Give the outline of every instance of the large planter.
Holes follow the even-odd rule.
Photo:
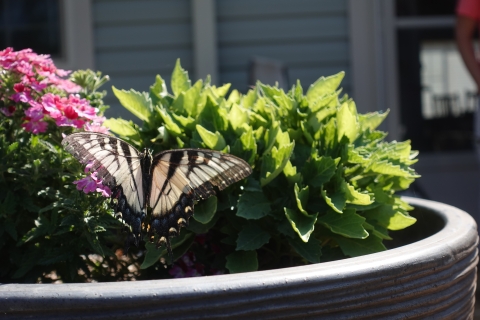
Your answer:
[[[405,198],[416,208],[412,214],[419,220],[413,227],[393,235],[397,239],[393,249],[380,253],[338,261],[297,267],[249,273],[196,278],[131,282],[53,285],[49,284],[9,284],[0,286],[0,315],[7,318],[28,317],[39,319],[151,319],[246,318],[253,319],[262,318],[289,319],[312,318],[352,319],[397,318],[401,319],[448,318],[468,319],[473,317],[475,297],[478,235],[474,221],[467,213],[445,204],[413,198]]]

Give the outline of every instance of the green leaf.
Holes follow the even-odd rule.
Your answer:
[[[270,153],[264,156],[261,168],[261,176],[260,180],[262,187],[266,185],[272,181],[276,176],[281,173],[289,160],[294,148],[294,140],[290,143],[282,146],[278,149],[275,147],[273,147]]]
[[[211,196],[211,197],[207,199],[202,201],[198,204],[195,207],[193,218],[197,221],[203,224],[206,224],[210,222],[214,216],[217,210],[217,197],[215,196]]]
[[[307,122],[311,129],[312,128],[312,133],[318,133],[320,129],[324,123],[326,119],[330,118],[332,116],[337,112],[335,107],[326,107],[317,112],[313,113],[310,117]],[[318,140],[319,137],[314,137]]]
[[[297,233],[302,240],[302,241],[307,242],[309,241],[309,238],[314,229],[315,224],[317,220],[318,213],[311,215],[307,216],[295,210],[284,208],[286,216],[292,227]]]
[[[178,236],[171,239],[171,245],[174,256],[174,261],[184,254],[186,251],[185,247],[188,249],[194,241],[194,237],[192,233],[183,232]],[[148,241],[145,242],[146,252],[145,257],[143,262],[140,267],[141,269],[145,269],[153,265],[158,262],[160,258],[167,255],[167,249],[164,247],[157,249],[155,244]]]
[[[165,124],[165,127],[172,136],[177,137],[183,135],[183,133],[181,129],[172,119],[165,109],[162,108],[157,106],[156,108],[161,117]]]
[[[228,115],[228,119],[230,124],[235,132],[236,132],[237,136],[242,134],[245,130],[243,125],[249,123],[249,119],[247,111],[242,107],[236,104],[233,104]]]
[[[344,186],[345,186],[344,190],[346,194],[347,202],[350,203],[358,205],[369,205],[373,203],[374,202],[370,195],[357,191],[353,186],[348,183],[345,183]]]
[[[157,97],[160,101],[161,100],[168,95],[168,91],[164,80],[163,79],[160,75],[156,75],[155,82],[151,87],[150,85],[150,93]]]
[[[180,61],[180,59],[177,59],[172,75],[171,80],[171,87],[175,97],[186,91],[191,88],[191,83],[188,76],[188,72],[184,70],[181,66]]]
[[[306,184],[310,185],[314,187],[321,187],[332,178],[336,171],[337,163],[335,160],[330,157],[326,156],[321,157],[313,156],[307,162],[303,168],[302,173]]]
[[[256,271],[258,270],[258,264],[257,255],[256,251],[236,251],[226,256],[227,261],[225,266],[229,271],[231,273],[238,273]]]
[[[134,128],[134,126],[133,122],[124,120],[125,119],[117,118],[118,119],[112,118],[108,118],[110,119],[105,120],[103,124],[103,126],[104,126],[108,127],[111,131],[119,135],[124,136],[130,137],[135,140],[140,140],[139,132]]]
[[[381,161],[376,161],[371,163],[368,168],[370,171],[382,174],[387,175],[397,176],[407,178],[416,178],[421,177],[414,173],[412,169],[408,168],[409,169],[403,169],[400,165],[394,164],[385,159]]]
[[[271,211],[270,204],[269,200],[265,196],[263,192],[256,192],[246,191],[241,194],[239,198],[237,211],[236,215],[243,218],[248,219],[259,219],[267,215]]]
[[[248,224],[239,232],[238,237],[236,243],[237,244],[236,249],[237,251],[242,250],[246,251],[255,250],[261,248],[264,244],[268,243],[270,238],[270,234],[255,224]]]
[[[291,164],[291,161],[288,161],[284,168],[283,172],[290,184],[294,184],[301,183],[303,179],[302,175],[301,173],[297,173],[297,168]]]
[[[279,90],[279,94],[278,94],[273,97],[275,102],[277,103],[280,108],[285,110],[288,111],[289,111],[293,109],[294,100],[286,95],[283,90]]]
[[[231,85],[232,84],[228,83],[220,87],[213,86],[211,87],[214,92],[215,93],[217,97],[225,97],[228,92],[229,88],[230,90]]]
[[[376,236],[384,240],[391,240],[393,239],[389,236],[388,231],[387,229],[377,225],[373,225],[366,222],[364,222],[363,225],[365,229],[368,232],[372,233]]]
[[[346,238],[339,236],[334,236],[335,241],[337,242],[344,254],[351,257],[355,257],[374,253],[384,251],[387,249],[382,243],[382,239],[372,234],[371,234],[365,239]]]
[[[395,207],[391,205],[383,204],[382,205],[370,210],[363,212],[363,216],[367,218],[367,221],[376,221],[379,225],[384,227],[390,230],[400,230],[412,225],[416,222],[415,218],[402,213],[401,209]]]
[[[275,144],[277,136],[281,131],[278,124],[277,122],[273,123],[270,129],[266,130],[264,137],[265,145],[264,154],[265,154],[269,153]]]
[[[297,184],[295,184],[294,189],[295,198],[296,198],[297,207],[300,211],[302,213],[307,216],[309,215],[307,211],[305,209],[307,206],[308,201],[309,197],[309,187],[307,186],[300,190],[300,189]]]
[[[14,142],[8,146],[7,150],[7,154],[11,154],[12,153],[18,148],[19,144],[18,142]]]
[[[198,133],[207,147],[211,149],[219,151],[224,149],[226,145],[226,143],[224,138],[217,130],[215,133],[211,132],[200,125],[196,124],[196,129]]]
[[[191,88],[179,95],[179,96],[174,102],[173,109],[186,110],[188,115],[191,117],[196,117],[198,108],[198,104],[201,98],[200,94],[203,84],[203,80],[198,80]],[[181,106],[177,106],[176,103],[181,103]]]
[[[360,124],[362,131],[366,131],[364,130],[369,129],[372,131],[376,129],[383,121],[387,116],[389,114],[389,110],[385,111],[387,112],[378,112],[378,111],[361,115],[360,114],[358,115]]]
[[[94,252],[104,257],[105,255],[103,251],[102,247],[98,238],[97,234],[92,232],[84,232],[83,234],[84,236],[87,240]]]
[[[247,161],[250,165],[254,165],[255,161],[255,158],[257,154],[257,145],[255,137],[252,129],[250,126],[246,126],[247,128],[244,133],[240,137],[240,139],[237,139],[232,149],[232,154],[233,154]]]
[[[210,131],[216,131],[223,132],[227,130],[229,126],[227,116],[227,110],[219,105],[210,95],[207,95],[203,109],[199,111],[199,115],[197,116],[197,120],[202,126]]]
[[[319,136],[319,144],[320,154],[330,155],[332,150],[338,145],[337,138],[337,130],[336,121],[335,117],[333,117],[321,128]]]
[[[319,263],[321,255],[321,243],[318,239],[314,238],[315,237],[310,238],[308,242],[303,241],[297,237],[298,238],[287,238],[288,242],[299,255],[306,260],[311,263]]]
[[[204,224],[200,222],[199,222],[195,219],[191,219],[187,228],[186,229],[195,233],[196,234],[204,234],[208,232],[215,224],[218,220],[219,219],[219,215],[214,215],[209,222]]]
[[[369,236],[369,233],[364,229],[363,225],[366,219],[360,216],[361,215],[356,214],[354,209],[345,209],[342,215],[335,212],[330,211],[325,215],[318,218],[318,222],[322,223],[334,233],[341,235],[345,237],[352,238],[364,239]]]
[[[322,77],[320,78],[311,85],[308,90],[306,96],[308,102],[310,106],[314,106],[318,99],[325,95],[333,92],[337,89],[345,75],[343,71],[337,74],[327,77],[328,78]]]
[[[177,113],[172,113],[172,117],[184,128],[182,129],[194,130],[195,128],[195,124],[196,120],[194,118],[190,117],[186,117],[179,115],[175,114]]]
[[[359,130],[359,125],[357,120],[356,111],[355,109],[355,113],[352,112],[348,102],[344,102],[340,107],[337,112],[337,138],[339,143],[343,137],[347,137],[350,142],[353,142],[357,138]]]
[[[139,119],[148,123],[152,113],[153,108],[152,103],[150,98],[144,94],[139,92],[132,89],[128,91],[124,90],[119,90],[112,86],[113,93],[119,100],[122,106],[123,106]]]
[[[340,191],[335,192],[329,197],[327,194],[326,190],[322,189],[321,194],[325,201],[334,211],[338,213],[342,213],[346,203],[346,198],[345,193],[344,193]]]

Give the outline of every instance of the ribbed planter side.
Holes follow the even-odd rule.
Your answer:
[[[338,261],[305,266],[249,273],[196,278],[115,283],[73,284],[52,285],[48,284],[35,284],[29,285],[9,284],[0,286],[0,315],[8,319],[19,318],[53,319],[131,319],[136,317],[144,319],[222,319],[226,318],[299,319],[307,318],[338,319],[410,319],[439,318],[472,319],[475,297],[478,234],[474,221],[468,214],[456,208],[440,203],[412,198],[405,198],[409,203],[416,207],[416,211],[426,213],[417,217],[419,227],[427,229],[432,225],[442,226],[438,232],[422,240],[380,253]]]

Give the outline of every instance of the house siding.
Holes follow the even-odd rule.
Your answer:
[[[336,0],[300,0],[296,1],[284,0],[245,0],[241,1],[233,0],[217,0],[219,67],[220,83],[232,83],[233,87],[245,91],[250,84],[248,80],[248,73],[249,65],[253,57],[257,56],[281,61],[288,69],[288,75],[290,86],[298,79],[307,87],[321,76],[327,76],[342,71],[346,71],[346,77],[342,85],[347,91],[350,87],[348,21],[347,2]]]
[[[94,0],[92,6],[94,25],[95,68],[110,76],[111,80],[108,85],[121,89],[128,89],[132,88],[139,91],[146,91],[155,80],[155,75],[160,74],[169,83],[171,74],[177,58],[181,59],[182,66],[193,74],[193,57],[192,34],[190,0],[142,0],[138,1],[122,0]],[[120,106],[108,87],[108,94],[105,101],[113,107],[107,112],[107,116],[129,116]]]
[[[321,76],[327,76],[342,71],[346,71],[346,77],[341,86],[348,92],[350,87],[348,22],[347,0],[241,0],[217,0],[215,9],[216,13],[219,84],[232,83],[232,87],[245,92],[250,84],[248,79],[250,62],[254,56],[273,59],[283,62],[288,69],[289,85],[300,79],[305,88]],[[181,58],[182,66],[189,71],[190,77],[194,76],[191,0],[93,0],[92,7],[94,27],[95,67],[112,78],[109,84],[121,89],[134,89],[145,92],[154,81],[155,75],[159,74],[169,83],[171,73],[177,58]],[[122,109],[109,89],[109,93],[105,101],[113,107],[107,112],[107,116],[117,116],[128,117],[128,113]]]

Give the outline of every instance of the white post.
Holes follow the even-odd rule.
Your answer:
[[[212,84],[217,84],[219,80],[218,77],[218,65],[216,19],[215,4],[215,0],[191,0],[192,19],[193,51],[193,58],[195,81],[199,79],[203,79],[209,74],[211,77]]]
[[[56,66],[63,69],[72,70],[94,68],[94,55],[93,32],[93,20],[91,10],[91,0],[64,0],[61,2],[63,13],[61,22],[63,26],[62,35],[63,49],[63,58],[55,60]]]

